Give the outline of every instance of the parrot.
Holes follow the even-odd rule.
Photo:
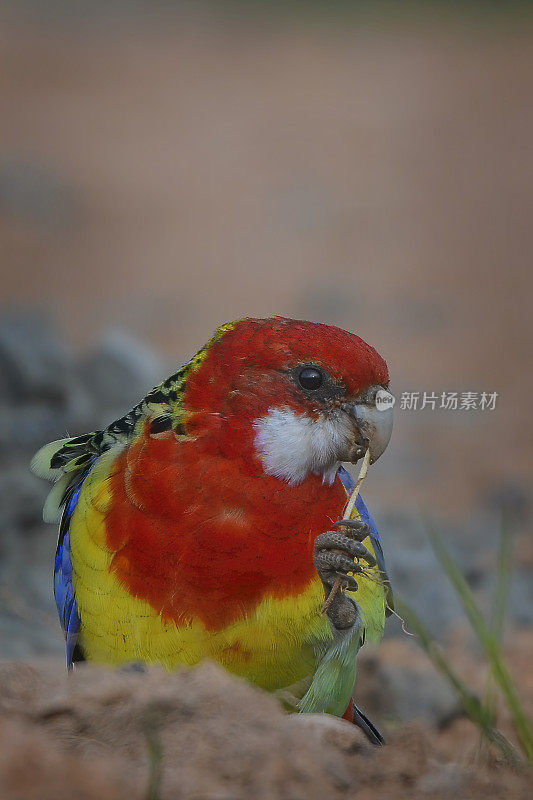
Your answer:
[[[359,336],[323,323],[276,317],[263,319],[245,318],[220,326],[204,347],[181,368],[153,389],[128,413],[101,430],[47,444],[32,458],[32,472],[54,482],[43,508],[44,521],[60,525],[54,568],[54,597],[65,638],[67,669],[83,661],[118,667],[160,665],[170,670],[212,659],[230,672],[278,696],[289,712],[333,714],[359,725],[373,744],[383,744],[383,736],[353,701],[357,653],[366,640],[380,641],[393,600],[378,531],[360,495],[352,520],[339,520],[355,482],[343,464],[356,463],[370,447],[371,464],[386,450],[392,431],[392,409],[377,407],[377,393],[388,392],[389,375],[386,361]],[[340,576],[343,587],[325,603]]]

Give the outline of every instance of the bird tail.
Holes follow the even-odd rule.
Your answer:
[[[363,731],[370,742],[376,746],[383,746],[385,741],[382,735],[375,725],[370,720],[358,707],[351,699],[348,707],[343,717],[344,718],[356,725]]]

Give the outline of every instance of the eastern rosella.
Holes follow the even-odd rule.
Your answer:
[[[353,483],[340,462],[356,462],[370,445],[373,461],[381,455],[391,435],[392,413],[376,409],[376,392],[388,388],[388,366],[378,353],[359,337],[327,325],[275,318],[242,320],[221,326],[202,350],[124,416],[103,430],[45,445],[34,457],[31,468],[39,475],[56,481],[44,506],[44,520],[60,524],[54,576],[55,598],[66,640],[68,666],[79,659],[120,666],[132,662],[161,664],[170,669],[209,658],[258,685],[293,700],[298,711],[344,715],[361,725],[377,743],[380,736],[352,702],[357,653],[365,638],[380,639],[391,601],[378,534],[361,497],[357,502],[358,517],[349,533],[330,530],[341,515]],[[339,574],[345,585],[323,615],[322,606]]]

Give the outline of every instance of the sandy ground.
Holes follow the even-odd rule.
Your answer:
[[[57,672],[52,662],[41,662],[38,667],[12,662],[0,662],[0,789],[5,800],[60,800],[75,795],[81,798],[147,798],[155,800],[198,798],[314,800],[355,796],[364,800],[376,798],[501,798],[526,799],[531,793],[531,773],[511,770],[487,752],[481,754],[468,724],[459,719],[440,732],[418,722],[392,732],[386,748],[374,748],[350,723],[323,715],[284,715],[273,698],[232,677],[213,664],[206,663],[192,671],[185,670],[169,675],[155,668],[145,675],[112,672],[84,665],[68,679]]]

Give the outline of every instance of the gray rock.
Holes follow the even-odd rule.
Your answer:
[[[166,375],[162,361],[148,348],[133,337],[121,331],[110,331],[90,354],[81,359],[79,373],[84,385],[96,404],[118,416],[124,414],[134,405],[155,385],[163,380]]]
[[[76,435],[83,432],[94,416],[94,407],[90,395],[83,387],[77,374],[75,357],[55,327],[43,315],[30,311],[2,313],[0,320],[0,402],[2,406],[0,417],[0,449],[2,453],[14,451],[18,456],[22,450],[30,453],[46,442],[69,435]]]
[[[523,626],[533,627],[533,583],[530,569],[517,569],[512,576],[509,601],[508,616],[513,623]]]
[[[64,657],[65,647],[59,622],[54,626],[43,625],[42,617],[38,612],[38,607],[34,609],[26,607],[16,613],[6,604],[5,597],[0,596],[0,659],[25,659],[37,656],[54,655]],[[36,612],[34,620],[31,617],[32,609]]]
[[[356,688],[357,702],[371,718],[385,719],[403,723],[415,720],[423,720],[431,724],[441,726],[460,713],[460,706],[456,695],[445,680],[440,676],[417,646],[413,645],[401,647],[400,657],[395,657],[395,651],[388,650],[385,654],[362,650],[359,656],[358,677]]]
[[[461,606],[433,553],[425,532],[418,512],[388,513],[373,509],[373,515],[379,530],[385,554],[385,560],[393,589],[411,606],[415,609],[432,634],[439,638],[443,639],[449,631],[450,626],[462,616]],[[401,625],[391,619],[387,625],[387,636],[401,635]]]
[[[417,782],[417,788],[419,792],[430,795],[437,794],[440,796],[451,796],[460,797],[464,791],[468,777],[464,769],[458,764],[452,764],[438,765],[423,775]]]
[[[531,498],[531,493],[527,487],[519,480],[513,481],[506,481],[493,487],[484,497],[484,503],[492,510],[493,514],[497,514],[500,519],[503,513],[510,522],[519,525],[525,522],[528,518],[530,514],[532,505]]]
[[[66,399],[68,378],[73,370],[73,355],[56,329],[45,316],[36,312],[20,311],[3,312],[0,318],[0,395],[3,401],[24,402],[31,400],[45,401],[52,404],[61,404]]]
[[[32,527],[23,528],[20,522],[0,528],[0,658],[21,658],[50,653],[64,655],[64,644],[53,596],[52,572],[57,536],[57,526],[39,524]],[[33,513],[41,515],[41,508],[32,500]],[[14,504],[13,512],[16,516],[17,510]]]
[[[23,460],[9,465],[9,468],[0,469],[0,532],[12,530],[23,533],[29,529],[42,524],[42,507],[47,493],[50,487],[30,473],[28,464]]]
[[[359,752],[372,753],[373,745],[369,742],[366,736],[360,728],[351,723],[328,714],[315,713],[313,714],[289,714],[286,718],[286,724],[289,728],[296,727],[300,729],[304,729],[307,735],[314,738],[322,744],[328,743],[345,752],[350,753]]]
[[[52,324],[44,316],[30,312],[10,312],[3,315],[0,321],[0,400],[3,404],[0,419],[0,448],[4,451],[32,451],[48,441],[67,436],[75,436],[104,426],[127,411],[148,391],[165,377],[166,372],[160,359],[151,351],[132,337],[120,332],[110,332],[92,352],[80,360],[76,359]]]
[[[22,451],[28,453],[28,459],[42,445],[53,440],[69,436],[75,436],[94,429],[96,421],[101,420],[101,414],[97,413],[90,397],[73,383],[69,396],[61,404],[53,405],[31,401],[19,403],[3,408],[0,418],[0,451],[18,454]]]
[[[443,569],[434,554],[420,512],[407,509],[395,512],[373,507],[372,513],[380,532],[387,566],[393,589],[406,603],[413,607],[431,633],[442,642],[454,624],[466,624],[466,618],[460,602]],[[473,590],[483,611],[489,614],[491,609],[500,531],[498,519],[489,511],[479,510],[460,521],[439,519],[431,523],[439,534],[446,548]],[[519,578],[513,578],[512,596],[520,594],[521,599],[511,602],[511,617],[517,622],[519,614],[523,620],[530,618],[526,609],[528,589]],[[387,636],[393,636],[401,634],[401,625],[396,621],[390,620],[387,626]]]

